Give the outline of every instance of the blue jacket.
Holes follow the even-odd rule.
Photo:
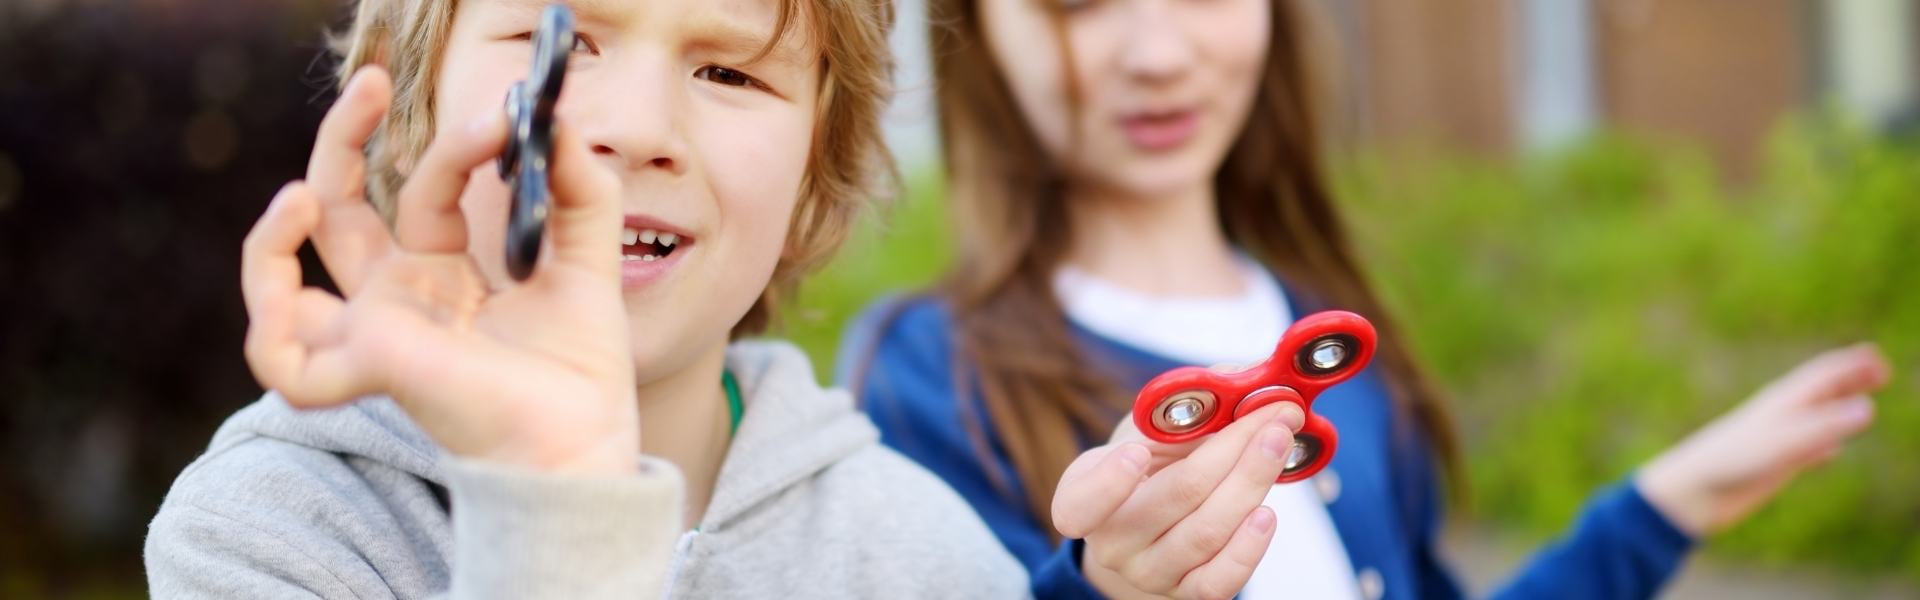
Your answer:
[[[1042,598],[1098,598],[1080,569],[1081,542],[1052,543],[1047,526],[1027,509],[1020,483],[978,399],[959,400],[954,383],[953,324],[949,309],[938,300],[918,297],[882,302],[865,310],[843,338],[839,369],[840,382],[856,392],[889,445],[941,476],[971,503],[1013,555],[1029,567],[1035,595]],[[1322,394],[1313,409],[1334,422],[1340,434],[1340,447],[1318,486],[1366,596],[1391,598],[1459,598],[1463,592],[1436,555],[1443,505],[1435,468],[1415,426],[1400,417],[1374,367]],[[1528,565],[1496,594],[1496,598],[1629,599],[1653,597],[1686,556],[1692,541],[1648,504],[1629,481],[1596,494],[1566,537],[1538,552]],[[1131,390],[1180,363],[1074,326],[1074,332],[1087,356]],[[992,443],[989,463],[969,440],[967,420],[980,428]],[[1016,487],[1010,495],[995,487],[988,468]]]

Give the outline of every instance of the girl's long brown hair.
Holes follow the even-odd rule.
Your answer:
[[[986,42],[977,0],[931,0],[929,4],[937,108],[957,236],[956,265],[937,290],[951,304],[956,324],[956,382],[977,382],[978,391],[960,386],[958,402],[981,401],[1022,484],[1030,510],[1045,523],[1060,475],[1081,451],[1082,440],[1104,440],[1132,398],[1077,347],[1061,305],[1052,293],[1051,278],[1071,244],[1062,173],[1026,122]],[[1381,332],[1377,354],[1397,411],[1412,420],[1449,474],[1458,474],[1457,445],[1437,388],[1422,372],[1361,271],[1322,174],[1300,19],[1289,2],[1274,2],[1269,55],[1248,121],[1214,178],[1219,220],[1230,242],[1289,282],[1329,305],[1365,314]],[[971,428],[983,457],[991,447]]]

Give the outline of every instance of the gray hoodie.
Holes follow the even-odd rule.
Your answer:
[[[743,342],[729,348],[728,366],[739,380],[747,408],[702,521],[694,532],[680,532],[683,484],[672,464],[643,456],[635,475],[616,477],[559,476],[464,460],[445,454],[388,399],[369,399],[331,411],[297,412],[272,393],[228,419],[205,452],[180,475],[151,525],[144,556],[154,597],[320,598],[521,597],[725,597],[729,598],[868,597],[1004,598],[1027,595],[1026,575],[963,500],[934,476],[877,443],[877,432],[843,392],[820,389],[804,354],[782,342]]]

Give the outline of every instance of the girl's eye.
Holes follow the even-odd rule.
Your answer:
[[[724,67],[710,65],[702,67],[694,74],[699,78],[723,85],[737,87],[760,87],[760,83],[750,76],[740,71]]]

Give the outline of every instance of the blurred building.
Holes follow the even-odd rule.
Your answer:
[[[1600,127],[1612,127],[1702,145],[1735,178],[1749,173],[1767,131],[1792,110],[1833,105],[1877,129],[1909,128],[1920,105],[1920,40],[1920,13],[1913,0],[1467,0],[1435,2],[1319,0],[1324,22],[1335,31],[1328,64],[1333,65],[1333,117],[1340,131],[1366,141],[1419,140],[1490,152],[1548,148],[1580,137]]]

